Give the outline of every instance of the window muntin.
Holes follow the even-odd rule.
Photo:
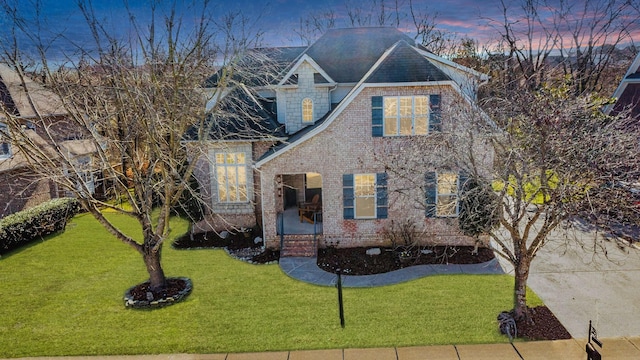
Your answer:
[[[217,153],[215,156],[218,197],[218,201],[222,203],[235,203],[248,201],[247,188],[247,179],[246,156],[243,152],[236,152],[232,153]]]
[[[375,174],[356,174],[354,177],[354,192],[355,218],[376,218],[376,178]]]
[[[423,135],[427,134],[428,114],[428,100],[427,96],[395,96],[393,97],[384,97],[384,136],[396,136]]]
[[[306,98],[302,100],[302,121],[305,122],[312,122],[313,120],[313,102],[310,98]]]
[[[443,217],[453,217],[458,215],[458,174],[454,173],[437,173],[437,186],[436,209],[436,216]]]

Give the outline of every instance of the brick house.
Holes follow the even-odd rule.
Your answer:
[[[198,177],[215,213],[197,226],[219,230],[261,225],[266,247],[282,249],[283,253],[291,255],[313,255],[319,246],[358,246],[389,245],[384,232],[400,222],[410,221],[425,243],[473,245],[474,240],[461,234],[457,227],[458,189],[464,180],[460,165],[439,155],[445,143],[465,124],[464,111],[473,109],[478,85],[487,80],[487,76],[434,55],[395,28],[352,28],[330,30],[309,47],[285,48],[278,52],[278,62],[286,64],[273,83],[255,88],[261,98],[246,102],[259,111],[270,136],[261,139],[219,138],[211,141],[206,152],[209,161],[200,160]],[[417,166],[405,176],[396,176],[399,160],[417,149],[442,160]],[[481,145],[473,149],[486,167],[491,167],[492,153]],[[295,251],[295,244],[306,243],[309,248]],[[417,146],[413,146],[417,140],[432,140]]]
[[[23,128],[30,140],[46,149],[50,145],[52,140],[56,142],[76,161],[80,164],[91,163],[92,146],[81,140],[82,134],[65,121],[67,115],[62,105],[54,94],[39,84],[25,77],[25,85],[13,68],[5,64],[0,64],[0,101],[4,110],[20,121]],[[4,132],[8,130],[6,123],[6,118],[3,111],[0,115],[0,218],[34,206],[54,198],[63,197],[69,195],[57,187],[54,182],[40,177],[27,166],[27,157],[13,146]],[[94,189],[93,173],[87,172],[86,183],[90,188]],[[47,136],[44,132],[45,126],[49,132]],[[51,135],[52,139],[47,140]]]
[[[614,92],[613,97],[617,100],[614,104],[605,109],[607,113],[614,115],[624,111],[629,111],[631,116],[636,119],[640,119],[640,53],[638,53],[615,92]]]

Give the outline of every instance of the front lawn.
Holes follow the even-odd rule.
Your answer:
[[[292,280],[282,273],[277,265],[252,265],[230,258],[223,250],[175,250],[165,243],[163,260],[166,276],[185,276],[193,279],[194,291],[185,301],[159,310],[145,311],[125,309],[122,295],[131,286],[147,279],[143,263],[136,252],[104,231],[91,216],[84,214],[75,217],[64,232],[0,258],[1,305],[0,310],[0,357],[182,353],[216,353],[308,349],[507,342],[506,338],[498,333],[496,318],[498,312],[512,308],[513,277],[506,276],[434,276],[398,285],[367,289],[344,289],[346,328],[342,329],[339,323],[336,288],[319,287]],[[176,218],[171,225],[176,236],[186,231],[187,223]],[[134,232],[137,227],[129,220],[113,213],[122,228]],[[530,293],[529,306],[541,305],[541,301]]]

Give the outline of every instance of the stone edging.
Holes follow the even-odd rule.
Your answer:
[[[179,277],[177,278],[167,278],[167,280],[174,279],[178,279],[184,281],[186,285],[184,289],[180,291],[177,295],[153,301],[139,300],[135,300],[131,294],[131,292],[134,288],[140,284],[134,286],[128,289],[124,296],[124,304],[126,308],[141,309],[153,309],[160,308],[166,306],[172,305],[182,300],[191,293],[193,286],[192,282],[189,278],[183,277]]]

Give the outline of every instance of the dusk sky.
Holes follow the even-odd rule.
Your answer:
[[[338,28],[347,26],[346,5],[368,9],[372,9],[374,0],[273,0],[269,1],[243,0],[226,1],[214,0],[212,8],[215,14],[223,14],[232,11],[241,11],[250,18],[259,19],[254,28],[265,31],[263,46],[274,46],[301,45],[301,41],[294,31],[299,28],[300,19],[313,14],[320,14],[333,10],[337,17],[336,22]],[[459,37],[471,37],[484,43],[497,39],[497,31],[488,25],[489,19],[500,21],[501,11],[498,0],[451,0],[445,1],[413,0],[414,8],[421,13],[436,14],[436,22],[440,29],[453,32]],[[42,27],[54,33],[64,31],[69,38],[78,41],[89,37],[81,15],[74,0],[42,0],[42,12],[47,23]],[[104,19],[118,32],[126,33],[126,12],[120,0],[93,0],[93,6],[100,19]],[[128,0],[137,18],[141,19],[143,24],[149,13],[149,0]],[[415,29],[407,15],[400,28],[412,37]],[[17,0],[24,11],[33,13],[33,6],[28,4],[30,0]],[[404,12],[408,13],[409,0],[399,0]],[[515,1],[511,7],[514,15],[521,11]],[[383,0],[385,5],[390,8],[395,4],[395,0]],[[167,8],[172,1],[160,0],[161,6]],[[174,0],[179,4],[191,4],[189,0]],[[0,28],[7,32],[8,26],[3,26],[0,18]],[[640,41],[640,32],[637,28],[635,39]],[[570,2],[580,9],[579,1]],[[378,5],[382,0],[375,0]],[[555,2],[561,0],[549,0]]]
[[[346,4],[371,10],[373,0],[277,0],[267,1],[245,0],[224,1],[214,0],[212,7],[216,13],[226,13],[230,11],[241,11],[248,16],[259,20],[258,28],[266,32],[267,45],[298,45],[300,40],[292,31],[298,28],[300,19],[313,14],[319,14],[332,10],[336,13],[338,27],[346,26]],[[497,5],[497,0],[480,1],[476,0],[451,0],[447,1],[413,0],[414,8],[421,12],[436,13],[439,25],[444,29],[471,36],[484,38],[492,34],[485,28],[479,27],[481,16],[499,19],[500,13],[496,6],[487,6],[494,1]],[[43,13],[50,27],[59,30],[64,29],[76,39],[83,36],[83,21],[75,0],[41,0]],[[121,1],[115,0],[93,0],[93,5],[99,16],[117,23],[123,23],[127,16]],[[128,0],[137,17],[144,18],[148,13],[148,0]],[[33,0],[20,0],[20,6],[25,10],[32,13],[34,8],[29,2]],[[408,31],[414,30],[409,19],[405,18],[406,26],[402,26]],[[396,0],[385,0],[384,5],[390,10]],[[405,12],[408,8],[409,0],[401,0],[399,4],[404,4]],[[178,4],[191,2],[189,1],[177,0]],[[171,1],[160,1],[168,5]]]

